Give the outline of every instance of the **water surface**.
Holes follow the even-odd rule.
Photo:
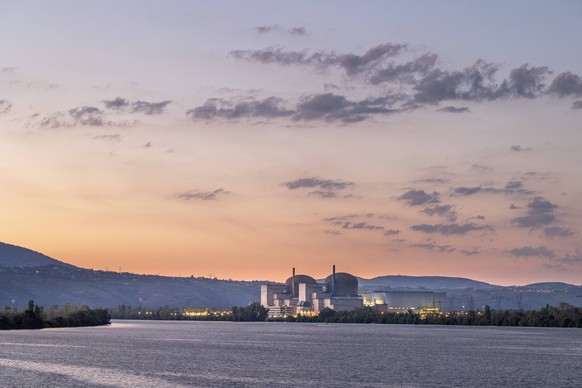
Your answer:
[[[0,331],[0,386],[19,386],[99,387],[108,386],[171,387],[188,386],[327,386],[413,387],[562,386],[580,386],[582,373],[582,329],[387,325],[200,322],[116,321],[109,327],[49,329],[37,331]]]

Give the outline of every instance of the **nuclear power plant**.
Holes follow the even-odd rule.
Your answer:
[[[270,284],[261,286],[261,304],[269,310],[269,317],[279,317],[298,314],[315,315],[325,308],[329,308],[337,311],[350,310],[364,307],[363,299],[358,293],[358,281],[356,277],[348,273],[336,273],[334,264],[332,273],[322,283],[318,283],[315,279],[308,275],[296,274],[294,267],[292,275],[284,284]]]
[[[446,300],[446,292],[418,291],[401,291],[383,290],[360,293],[358,287],[358,279],[349,273],[341,272],[336,273],[335,265],[333,265],[331,274],[321,282],[308,275],[296,274],[294,267],[291,275],[283,284],[269,284],[261,286],[261,305],[269,309],[268,314],[270,318],[275,318],[298,315],[318,315],[323,309],[328,308],[338,311],[353,310],[367,306],[383,312],[406,312],[410,310],[430,312],[442,312],[442,306]]]

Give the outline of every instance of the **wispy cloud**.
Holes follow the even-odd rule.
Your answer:
[[[524,216],[514,218],[510,221],[519,227],[526,228],[537,228],[554,222],[557,219],[553,213],[558,206],[541,197],[536,197],[529,202],[527,206],[527,214]]]
[[[551,226],[553,227],[548,227],[544,228],[544,236],[552,238],[557,237],[561,238],[568,237],[575,235],[576,233],[574,230],[562,227],[556,226]]]
[[[285,28],[277,24],[272,25],[268,25],[253,27],[257,34],[266,34],[270,33],[277,32],[290,35],[294,35],[298,36],[307,35],[308,33],[306,28],[301,26],[296,26],[289,28]]]
[[[355,229],[376,230],[384,230],[384,226],[372,225],[365,222],[359,222],[355,223],[351,222],[345,222],[342,226],[343,229]]]
[[[501,65],[480,59],[470,66],[460,69],[445,69],[439,66],[439,55],[432,52],[427,52],[412,59],[404,59],[402,55],[408,51],[408,44],[388,42],[370,48],[362,53],[342,53],[320,50],[287,50],[281,47],[269,47],[257,50],[234,50],[230,53],[235,59],[271,65],[308,67],[317,70],[339,69],[351,80],[361,80],[370,85],[381,87],[383,91],[392,86],[400,91],[400,99],[403,103],[400,108],[439,104],[446,101],[465,102],[483,102],[504,99],[534,99],[542,96],[575,97],[582,96],[582,80],[579,76],[570,72],[564,72],[557,75],[548,87],[545,82],[553,73],[547,66],[537,66],[526,63],[510,70],[507,78],[501,80],[497,75]],[[438,111],[452,113],[463,113],[470,112],[470,107],[447,105]],[[257,32],[264,33],[280,29],[277,25],[257,28]],[[408,110],[400,109],[394,113]]]
[[[563,97],[574,96],[578,97],[582,96],[582,78],[579,76],[570,72],[564,72],[557,75],[552,82],[548,90],[549,93],[558,95],[559,97]]]
[[[459,107],[451,106],[447,106],[437,110],[440,112],[453,113],[469,113],[471,112],[469,108],[467,107]]]
[[[448,245],[440,245],[430,242],[432,243],[416,243],[409,245],[410,247],[424,249],[433,252],[433,251],[440,252],[452,253],[457,249]]]
[[[119,97],[114,98],[116,99],[108,100],[104,100],[103,103],[107,109],[115,110],[120,111],[127,111],[130,113],[142,113],[148,115],[158,115],[164,113],[165,107],[173,101],[168,100],[157,102],[149,102],[140,100],[132,102],[126,99]]]
[[[456,220],[457,216],[453,205],[438,205],[423,209],[421,212],[430,216],[434,216],[435,215],[447,217],[449,220],[454,221]]]
[[[12,104],[7,100],[0,100],[0,114],[4,114],[9,112],[11,110],[12,106]]]
[[[521,248],[515,248],[506,252],[514,256],[519,257],[542,257],[551,258],[555,257],[555,252],[543,246],[534,247],[530,246],[526,246]]]
[[[511,151],[521,152],[524,151],[529,151],[533,148],[529,147],[523,147],[519,145],[512,145],[510,148]]]
[[[308,95],[299,99],[295,104],[273,96],[258,100],[251,98],[239,99],[210,98],[204,104],[187,111],[186,114],[196,121],[201,120],[207,121],[218,120],[261,119],[267,119],[288,118],[294,121],[320,121],[350,123],[359,122],[378,115],[386,115],[395,113],[404,108],[392,108],[398,97],[387,97],[369,98],[361,100],[349,100],[345,96],[331,93]]]
[[[434,192],[430,194],[425,192],[424,190],[410,190],[396,198],[399,200],[404,201],[411,206],[418,206],[426,204],[434,203],[438,203],[440,201],[439,198],[440,196],[438,192]]]
[[[198,191],[200,190],[188,191],[183,193],[177,194],[177,198],[185,200],[205,200],[203,201],[216,200],[220,196],[231,193],[221,188],[219,188],[213,191]]]
[[[118,134],[109,134],[105,135],[100,135],[94,136],[94,139],[105,140],[111,142],[120,142],[121,140],[121,136]]]
[[[490,231],[494,229],[488,225],[479,225],[472,223],[462,224],[458,224],[454,223],[452,224],[421,224],[413,225],[409,228],[415,231],[432,234],[451,235],[463,235],[469,232],[476,231]]]
[[[286,187],[290,190],[305,189],[317,189],[309,192],[308,195],[315,196],[322,198],[335,198],[338,192],[355,186],[355,183],[352,182],[334,179],[322,179],[318,177],[304,177],[306,178],[301,178],[291,181],[282,183],[282,185]]]

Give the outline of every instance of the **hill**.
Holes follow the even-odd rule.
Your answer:
[[[0,306],[24,306],[31,299],[42,305],[84,304],[93,307],[115,307],[121,304],[154,308],[163,306],[180,307],[212,307],[226,310],[234,305],[242,306],[260,300],[260,281],[232,281],[202,278],[171,277],[102,271],[79,268],[25,248],[0,243]],[[465,278],[434,276],[412,276],[390,275],[370,279],[358,278],[360,291],[384,289],[399,290],[428,290],[443,291],[447,293],[446,308],[452,310],[483,309],[486,304],[495,309],[537,309],[547,304],[555,306],[565,302],[578,306],[582,306],[582,287],[558,282],[537,283],[525,286],[504,287]]]
[[[213,307],[219,309],[227,309],[235,305],[246,305],[252,301],[260,301],[260,282],[231,281],[202,278],[187,278],[141,275],[55,266],[43,266],[45,267],[0,268],[0,306],[14,305],[23,307],[30,298],[40,305],[86,304],[91,307],[113,307],[122,304],[155,308],[166,305],[176,307]]]
[[[387,276],[381,276],[370,279],[359,278],[359,287],[372,288],[376,287],[381,288],[412,289],[449,290],[473,288],[474,289],[488,289],[501,287],[487,283],[465,278],[437,276],[414,276],[391,275]]]
[[[22,307],[31,299],[41,305],[83,304],[93,307],[114,307],[121,304],[154,308],[166,305],[177,307],[214,307],[220,309],[226,309],[236,305],[244,305],[260,299],[260,282],[231,281],[202,278],[188,278],[141,275],[84,269],[62,262],[32,250],[0,242],[0,307],[13,305]]]
[[[55,266],[71,268],[76,268],[75,266],[62,262],[35,251],[25,248],[0,242],[0,267],[30,267],[51,266]]]

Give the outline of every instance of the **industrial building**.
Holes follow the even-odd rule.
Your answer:
[[[361,294],[364,299],[364,304],[373,308],[379,311],[388,312],[406,312],[410,310],[424,312],[439,312],[443,311],[447,299],[446,292],[420,291],[387,291],[381,290],[379,291],[371,291]]]
[[[292,276],[283,284],[269,284],[261,286],[261,304],[269,310],[269,317],[281,317],[300,314],[309,315],[315,315],[325,308],[329,308],[337,311],[350,310],[364,307],[363,299],[358,293],[358,281],[356,277],[348,273],[336,273],[334,264],[332,273],[322,283],[318,283],[315,279],[307,275],[296,275],[294,267]]]
[[[282,284],[269,284],[261,286],[261,304],[269,310],[268,314],[270,318],[274,318],[298,315],[318,315],[323,309],[328,308],[338,311],[352,310],[366,306],[371,307],[378,311],[399,313],[411,310],[421,313],[433,313],[442,311],[447,299],[445,292],[376,290],[359,293],[357,278],[351,274],[342,272],[336,273],[334,264],[332,272],[323,282],[319,282],[311,276],[302,274],[296,274],[293,267],[292,276]]]

